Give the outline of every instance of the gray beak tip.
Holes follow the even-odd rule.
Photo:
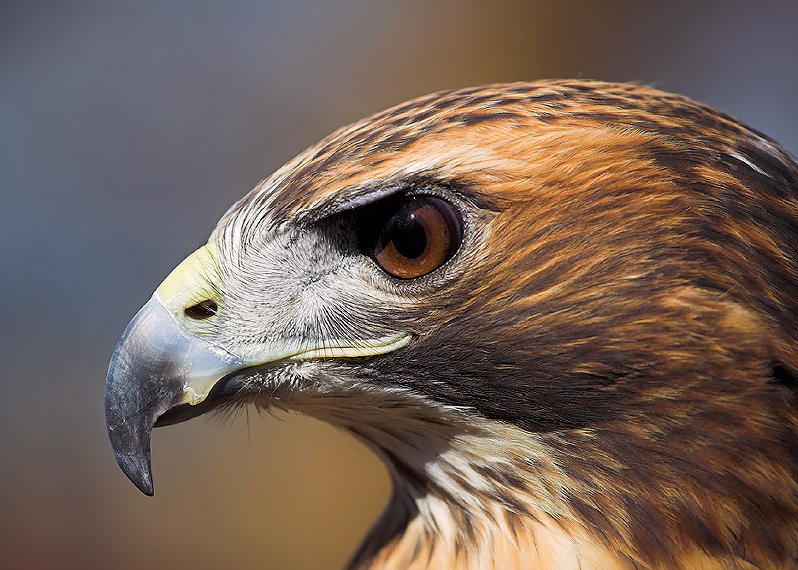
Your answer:
[[[153,484],[151,466],[150,440],[151,420],[147,419],[142,423],[119,421],[118,411],[107,408],[106,413],[109,436],[118,465],[129,479],[143,493],[149,496],[153,496]]]
[[[134,456],[121,456],[117,456],[117,461],[120,467],[125,474],[144,495],[153,496],[154,492],[150,462],[149,459],[143,460]]]

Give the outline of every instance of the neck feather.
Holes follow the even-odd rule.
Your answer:
[[[381,457],[392,475],[394,490],[391,501],[352,562],[350,570],[421,568],[432,570],[501,568],[508,570],[614,570],[718,570],[756,567],[771,570],[791,566],[798,538],[798,493],[776,457],[792,457],[794,433],[762,414],[748,418],[747,446],[741,447],[740,430],[724,430],[724,415],[701,415],[696,425],[655,423],[659,416],[641,413],[632,420],[605,423],[599,428],[537,433],[440,405],[401,391],[372,390],[356,384],[321,390],[325,383],[308,383],[308,388],[291,391],[290,405],[276,392],[256,403],[301,411],[346,430],[365,442]],[[712,432],[712,437],[696,437],[699,428]]]
[[[390,569],[466,570],[483,568],[558,570],[608,570],[634,567],[630,559],[614,554],[579,522],[569,508],[566,493],[569,481],[558,465],[556,450],[533,434],[506,425],[485,421],[486,425],[462,424],[455,417],[451,423],[408,422],[399,433],[395,422],[389,429],[368,422],[346,427],[376,450],[390,469],[394,487],[392,499],[350,566],[351,570]]]

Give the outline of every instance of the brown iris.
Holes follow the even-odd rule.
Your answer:
[[[440,199],[432,197],[415,197],[406,202],[388,219],[377,240],[373,254],[376,261],[386,272],[395,277],[406,279],[419,277],[429,273],[441,266],[453,256],[462,241],[462,221],[457,211],[448,203]]]

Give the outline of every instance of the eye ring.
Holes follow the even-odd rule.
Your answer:
[[[405,200],[386,217],[372,250],[372,257],[384,271],[395,278],[404,279],[411,279],[420,277],[430,273],[446,263],[457,251],[462,241],[463,233],[463,223],[459,212],[448,202],[432,196],[415,196]]]

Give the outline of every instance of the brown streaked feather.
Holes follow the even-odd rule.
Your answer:
[[[635,85],[566,81],[499,86],[435,94],[394,108],[338,131],[285,166],[227,213],[215,235],[223,240],[291,223],[309,224],[393,188],[429,185],[450,188],[474,208],[463,253],[453,259],[452,278],[416,289],[413,305],[395,318],[418,335],[402,352],[365,363],[361,373],[376,385],[402,388],[456,412],[438,419],[397,414],[381,420],[379,400],[331,412],[310,401],[294,405],[350,430],[374,446],[392,467],[397,488],[395,501],[354,562],[356,568],[499,568],[773,569],[798,567],[798,168],[793,158],[774,142],[723,113],[678,96]],[[440,442],[426,454],[404,447],[401,440],[432,433]]]

